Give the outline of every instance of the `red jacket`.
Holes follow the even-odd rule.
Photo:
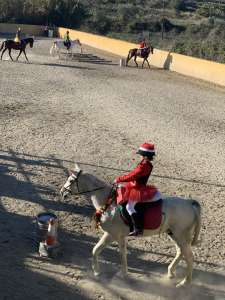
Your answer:
[[[116,180],[117,183],[122,182],[129,182],[121,189],[120,193],[121,192],[120,198],[122,197],[122,202],[129,201],[136,201],[138,202],[150,200],[155,194],[157,190],[154,186],[150,185],[147,185],[147,182],[150,175],[152,171],[153,167],[151,162],[147,160],[143,159],[137,166],[136,168],[126,175],[117,177]],[[120,200],[118,201],[121,202]]]
[[[117,183],[122,182],[133,182],[134,186],[142,185],[146,185],[149,177],[152,171],[153,167],[150,161],[143,159],[137,166],[137,167],[126,175],[117,177],[116,180]]]
[[[144,41],[140,43],[140,48],[145,48],[146,46],[146,41],[145,43]]]

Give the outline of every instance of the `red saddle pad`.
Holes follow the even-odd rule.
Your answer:
[[[156,229],[161,225],[162,219],[162,201],[155,201],[157,202],[151,203],[152,207],[146,209],[144,216],[144,229],[148,229],[152,230]]]

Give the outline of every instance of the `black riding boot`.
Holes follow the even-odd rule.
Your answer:
[[[132,221],[133,225],[133,231],[129,233],[129,236],[133,236],[142,235],[143,233],[143,227],[142,220],[141,220],[139,215],[137,213],[133,213],[131,216]]]

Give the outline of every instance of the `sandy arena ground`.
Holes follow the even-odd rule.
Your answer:
[[[73,60],[52,58],[48,53],[52,40],[41,39],[35,42],[34,49],[28,49],[29,65],[22,56],[19,62],[11,62],[6,54],[0,64],[0,248],[0,300],[10,300],[19,299],[108,300],[121,299],[125,300],[188,299],[201,300],[225,299],[225,240],[224,235],[225,217],[225,115],[225,89],[214,85],[155,68],[150,69],[122,68],[118,66],[119,58],[85,47],[84,55]],[[175,284],[184,271],[182,262],[178,270],[178,279],[170,281],[166,280],[167,267],[173,258],[176,249],[167,236],[144,239],[129,239],[128,255],[129,277],[124,281],[118,274],[120,267],[119,255],[116,242],[101,254],[101,266],[103,273],[98,279],[94,277],[91,270],[91,252],[100,234],[91,225],[91,217],[94,211],[92,205],[82,197],[72,197],[63,202],[59,196],[59,189],[66,179],[69,169],[73,168],[74,162],[79,162],[82,168],[110,182],[122,172],[112,168],[128,170],[135,166],[139,158],[135,153],[138,145],[149,140],[154,141],[158,150],[151,182],[158,186],[162,193],[194,198],[200,202],[203,209],[202,217],[201,246],[193,249],[195,260],[192,286],[184,289],[175,289]],[[60,222],[59,238],[63,249],[63,255],[54,261],[39,258],[35,241],[35,217],[41,211],[51,211],[57,214]]]

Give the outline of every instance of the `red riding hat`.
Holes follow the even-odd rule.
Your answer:
[[[153,143],[145,143],[141,145],[140,144],[139,150],[138,148],[137,154],[139,154],[143,156],[154,156],[155,154],[155,147]]]

